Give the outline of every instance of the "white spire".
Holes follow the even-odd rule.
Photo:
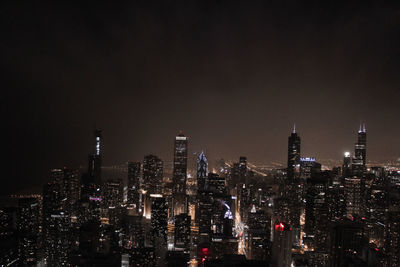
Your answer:
[[[296,133],[296,122],[295,124],[294,122],[293,129],[292,133]]]
[[[364,122],[360,122],[359,131],[357,132],[362,133],[366,133],[366,127]]]
[[[257,212],[256,209],[255,205],[253,204],[251,211],[251,213],[256,213]]]

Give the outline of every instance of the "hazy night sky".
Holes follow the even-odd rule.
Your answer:
[[[3,140],[2,155],[8,158],[3,163],[1,192],[11,192],[47,181],[48,170],[55,167],[85,165],[90,151],[94,124],[103,129],[104,141],[103,159],[105,165],[119,164],[131,160],[142,160],[145,154],[153,153],[170,162],[173,156],[173,138],[180,129],[190,138],[190,152],[206,149],[210,157],[232,159],[245,155],[253,162],[287,161],[287,138],[295,121],[302,140],[302,155],[320,158],[341,159],[344,151],[352,151],[360,119],[366,122],[368,138],[367,158],[371,160],[395,159],[400,157],[400,106],[400,7],[385,1],[361,1],[352,3],[336,1],[250,1],[164,1],[160,3],[144,1],[115,6],[96,3],[78,5],[34,1],[23,4],[7,1],[0,3],[0,40],[2,83],[1,105]]]

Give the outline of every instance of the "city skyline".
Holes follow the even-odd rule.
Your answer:
[[[88,266],[96,262],[102,266],[182,266],[199,267],[229,261],[245,263],[251,266],[289,267],[294,266],[397,266],[399,262],[400,166],[367,166],[368,152],[368,137],[366,124],[362,121],[357,131],[353,151],[344,153],[341,163],[326,169],[313,157],[307,157],[301,153],[302,139],[295,124],[288,135],[287,144],[287,167],[273,167],[262,173],[244,155],[232,162],[218,161],[216,170],[209,171],[208,159],[202,151],[197,158],[189,159],[190,137],[180,131],[175,135],[173,151],[174,158],[171,176],[167,175],[163,160],[152,154],[144,156],[143,162],[128,162],[126,171],[116,176],[102,170],[104,132],[97,128],[92,133],[92,147],[89,151],[86,171],[66,168],[52,169],[49,176],[50,182],[44,184],[42,194],[34,195],[15,195],[10,197],[18,202],[17,206],[0,207],[2,263],[12,264],[56,266],[70,264],[77,266]],[[188,164],[192,159],[196,165],[193,170],[189,170]]]
[[[327,163],[326,168],[331,168],[341,163],[344,155],[349,152],[352,159],[355,155],[354,148],[354,144],[357,143],[357,135],[362,131],[367,132],[365,122],[360,122],[358,127],[356,127],[358,131],[353,132],[353,137],[352,145],[347,148],[340,151],[335,151],[337,157],[333,158],[321,158],[315,153],[309,152],[301,153],[302,157],[310,157]],[[91,163],[93,157],[98,157],[100,154],[100,138],[98,141],[96,136],[101,136],[101,148],[102,152],[100,158],[103,160],[104,139],[102,135],[103,130],[99,128],[95,128],[92,132],[94,131],[96,139],[88,144],[92,143],[89,149],[89,171],[95,163]],[[63,164],[56,166],[47,167],[38,180],[29,185],[36,189],[30,192],[34,193],[38,190],[40,185],[48,180],[48,173],[53,169],[66,167],[79,168],[85,171],[87,163],[83,162],[72,164]],[[211,160],[216,161],[220,159],[231,161],[240,156],[246,155],[247,156],[252,153],[239,153],[231,157],[225,157],[221,156],[213,157],[212,151],[203,148],[208,146],[199,146],[198,150],[193,151],[189,149],[188,155],[191,160],[197,157],[196,155],[201,153],[202,151],[207,153],[208,158],[211,153]],[[251,159],[252,162],[258,164],[262,164],[266,166],[277,166],[281,165],[282,168],[286,166],[287,154],[285,155],[286,159],[277,158],[269,160],[261,160]],[[158,153],[148,152],[138,157],[140,158],[129,159],[119,162],[114,162],[107,164],[102,163],[102,167],[113,166],[121,166],[133,161],[141,161],[144,157],[154,155],[160,156],[164,153]],[[391,162],[393,163],[400,162],[398,158],[388,158],[382,159],[374,158],[369,144],[368,149],[370,152],[367,158],[367,164],[383,164]],[[170,168],[171,172],[167,177],[173,176],[173,148],[171,150],[165,157],[159,157],[163,161],[172,164]],[[12,194],[20,192],[29,192],[29,186],[21,186],[14,189],[14,191],[5,188],[4,192],[7,194]],[[299,134],[298,126],[294,123],[289,133]],[[187,139],[192,143],[191,147],[195,146],[191,137],[187,135]],[[301,147],[303,152],[305,142],[302,137],[302,141]],[[184,131],[180,130],[175,134],[179,135],[183,135]],[[94,168],[100,168],[99,164]],[[195,171],[195,167],[189,171]],[[113,156],[111,155],[105,155],[107,160],[107,156]],[[300,131],[300,136],[304,136],[301,133]],[[94,179],[100,180],[99,177]],[[287,153],[287,150],[283,149]]]
[[[116,162],[112,165],[102,164],[104,143],[103,132],[100,128],[93,129],[95,139],[92,140],[89,150],[89,172],[91,177],[99,182],[100,174],[92,174],[94,168],[99,170],[101,164],[101,168],[114,167],[118,166],[128,170],[130,162],[141,162],[143,158],[150,157],[156,157],[160,154],[154,153],[146,153],[139,158],[126,160],[121,162]],[[41,184],[49,180],[49,174],[53,169],[66,168],[79,168],[81,172],[85,172],[87,167],[87,163],[82,162],[75,165],[64,164],[47,168],[41,177],[28,186],[24,185],[11,190],[6,187],[3,194],[15,194],[38,193],[41,189]],[[340,166],[344,156],[349,153],[351,160],[355,155],[354,144],[357,144],[357,136],[361,130],[367,132],[365,122],[361,122],[357,128],[359,130],[353,133],[354,139],[352,143],[352,147],[343,151],[337,158],[331,159],[321,158],[311,153],[300,153],[302,158],[310,158],[324,163],[323,167],[327,170],[336,166]],[[290,150],[285,159],[281,160],[277,159],[269,161],[257,161],[250,158],[250,162],[261,165],[253,167],[266,167],[271,169],[278,168],[284,168],[287,164],[287,156],[291,154]],[[171,148],[170,155],[167,159],[160,157],[159,161],[167,163],[164,167],[167,171],[163,176],[170,178],[174,177],[173,170],[174,172],[173,148]],[[196,169],[193,163],[197,156],[205,152],[209,158],[209,151],[203,149],[194,151],[189,150],[188,158],[191,163],[188,167],[187,172],[195,173]],[[367,164],[377,165],[392,164],[396,164],[400,160],[392,159],[391,161],[385,160],[370,160],[371,151],[367,158]],[[219,160],[223,159],[231,163],[235,161],[235,157],[231,158],[215,157],[210,160],[215,163]],[[298,136],[298,127],[295,122],[288,134]],[[100,157],[100,164],[92,162],[93,158]],[[176,134],[177,137],[185,135],[180,129]],[[239,153],[236,157],[247,155],[246,153]],[[193,141],[190,136],[186,136],[187,140]],[[97,136],[101,136],[101,144],[100,141]],[[304,144],[300,145],[303,149]],[[297,160],[300,161],[299,155]],[[102,152],[100,153],[100,146]]]
[[[400,74],[400,1],[361,0],[347,1],[301,1],[297,0],[259,1],[200,0],[168,1],[149,1],[114,2],[0,1],[0,69],[2,74],[0,104],[3,162],[0,183],[0,266],[197,267],[231,266],[274,267],[366,267],[400,267]]]

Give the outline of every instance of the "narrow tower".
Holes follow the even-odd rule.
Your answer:
[[[154,155],[148,155],[144,157],[143,164],[143,187],[142,189],[146,190],[148,194],[160,194],[162,193],[163,171],[163,162],[161,159]]]
[[[345,152],[344,155],[343,163],[342,168],[342,175],[343,177],[347,177],[351,176],[351,156],[350,152]]]
[[[186,194],[187,167],[187,158],[188,142],[188,138],[184,136],[181,131],[175,138],[174,149],[174,163],[173,172],[174,194]]]
[[[197,183],[198,191],[202,191],[206,190],[208,186],[207,183],[208,166],[208,162],[204,152],[201,152],[201,153],[198,158],[197,163]]]
[[[296,131],[296,125],[294,124],[292,133],[291,134],[288,139],[288,157],[287,172],[287,176],[289,181],[293,181],[298,175],[300,166],[300,149],[301,141]]]
[[[88,173],[91,183],[98,184],[102,183],[101,182],[101,172],[102,158],[101,154],[102,148],[102,132],[99,128],[94,131],[94,141],[93,152],[89,156],[88,169]]]
[[[357,141],[355,144],[355,150],[352,165],[353,176],[354,175],[361,177],[365,175],[366,170],[366,137],[367,139],[366,132],[366,128],[365,123],[361,123],[360,126],[357,136]]]

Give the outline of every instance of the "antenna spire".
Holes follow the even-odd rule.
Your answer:
[[[296,133],[296,122],[295,124],[294,122],[293,129],[292,133]]]
[[[366,133],[366,129],[365,122],[361,122],[360,120],[359,133]]]

